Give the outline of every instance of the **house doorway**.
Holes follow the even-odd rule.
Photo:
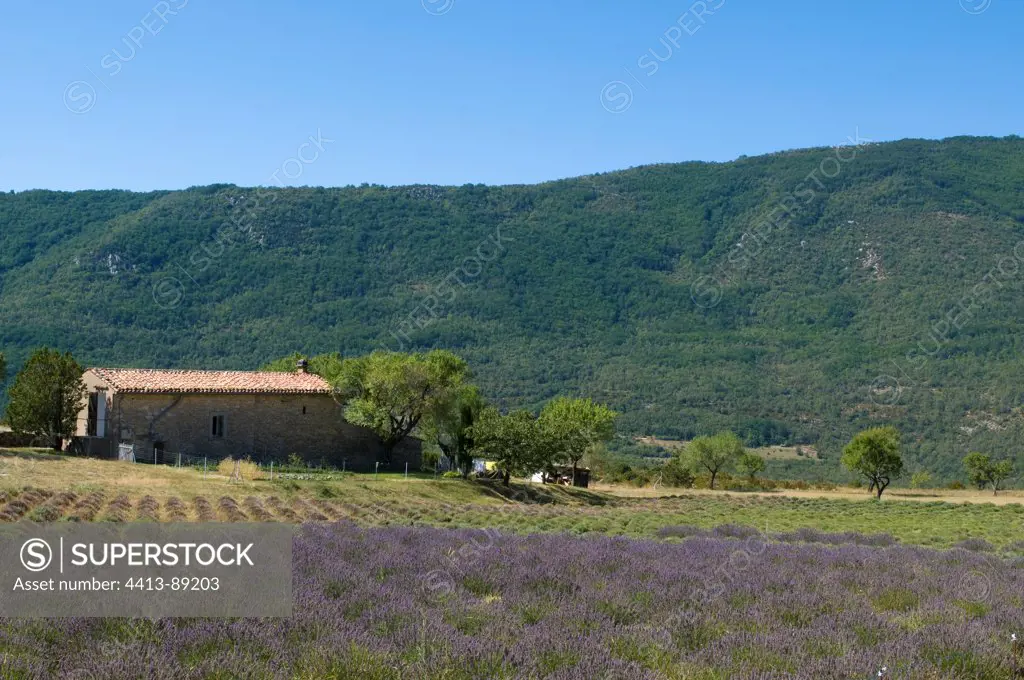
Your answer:
[[[106,436],[106,392],[102,389],[89,394],[88,403],[86,431],[86,435],[90,437],[98,437],[102,438]]]

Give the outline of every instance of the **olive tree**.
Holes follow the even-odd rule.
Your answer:
[[[764,471],[766,464],[765,460],[760,456],[751,452],[745,452],[740,457],[737,463],[737,468],[748,476],[750,482],[753,483],[757,475]]]
[[[990,484],[993,489],[993,495],[997,495],[1004,481],[1014,476],[1014,466],[1011,460],[994,461],[990,456],[979,452],[972,452],[962,460],[972,483],[977,484],[980,489]]]
[[[841,460],[843,465],[850,471],[866,478],[876,492],[878,500],[892,481],[899,478],[903,472],[903,462],[900,452],[900,433],[892,426],[867,429],[857,434],[843,450]]]
[[[732,432],[724,431],[714,435],[698,437],[687,444],[684,453],[695,467],[702,468],[710,474],[710,488],[714,489],[717,475],[729,466],[740,459],[745,453],[745,449],[740,439]]]
[[[594,402],[590,399],[559,397],[554,399],[545,406],[540,415],[540,424],[550,436],[553,444],[557,448],[556,456],[568,461],[572,468],[572,483],[575,487],[578,463],[594,445],[611,439],[615,432],[615,420],[618,414],[605,406]]]
[[[386,464],[390,464],[394,448],[413,432],[428,415],[435,412],[463,387],[468,371],[466,362],[449,351],[434,350],[427,353],[408,354],[395,352],[377,351],[365,356],[325,362],[319,370],[333,385],[336,398],[344,407],[344,417],[348,422],[374,431],[380,439]]]
[[[469,477],[476,448],[472,428],[488,405],[475,385],[467,384],[460,389],[451,393],[447,399],[439,401],[436,408],[428,415],[421,429],[424,436],[439,447],[444,455],[454,462],[464,478]]]
[[[550,466],[557,447],[549,434],[534,415],[524,410],[517,410],[503,416],[496,408],[490,407],[485,409],[470,430],[477,451],[484,457],[496,462],[498,468],[502,473],[503,483],[508,486],[512,475],[526,476]]]

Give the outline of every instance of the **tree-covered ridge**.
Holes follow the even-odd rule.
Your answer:
[[[861,147],[834,174],[835,149],[810,149],[716,164],[658,165],[531,186],[383,187],[252,189],[223,185],[143,194],[109,191],[0,193],[0,346],[14,372],[39,344],[72,351],[83,364],[207,368],[255,368],[290,352],[363,354],[374,349],[448,348],[468,360],[482,389],[506,407],[537,409],[557,394],[587,394],[620,412],[619,431],[685,439],[729,428],[750,444],[815,443],[831,467],[854,431],[892,423],[903,432],[909,474],[923,466],[952,477],[969,450],[1014,456],[1022,439],[1021,291],[1024,229],[1024,139],[912,140]],[[819,183],[786,224],[758,242],[750,235],[778,203],[798,191],[816,168]],[[719,297],[695,294],[694,282],[711,280]]]

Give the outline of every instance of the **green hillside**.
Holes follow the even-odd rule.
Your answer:
[[[259,190],[223,185],[142,194],[118,191],[0,193],[0,344],[15,370],[34,346],[47,344],[72,351],[83,364],[208,368],[253,368],[292,351],[362,353],[378,347],[449,347],[469,359],[483,388],[507,405],[536,406],[556,393],[586,393],[620,409],[625,432],[679,439],[722,428],[737,430],[752,444],[814,444],[826,459],[797,474],[829,474],[841,445],[857,428],[891,422],[905,431],[912,464],[950,477],[968,449],[1015,455],[1022,440],[1024,289],[1024,229],[1024,139],[913,140],[843,149],[801,150],[719,164],[693,163],[652,166],[531,186],[395,187]],[[791,208],[790,220],[759,240],[749,234],[781,200]]]

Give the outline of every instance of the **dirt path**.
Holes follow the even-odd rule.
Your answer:
[[[800,498],[829,498],[855,501],[862,500],[870,500],[874,497],[863,489],[840,488],[833,491],[817,490],[780,490],[760,492],[713,491],[701,489],[680,489],[665,487],[654,489],[648,487],[642,488],[597,483],[590,486],[590,490],[628,498],[650,498],[686,494],[706,495],[757,496],[776,497],[780,496]],[[883,496],[884,501],[934,502],[939,501],[953,503],[989,503],[998,505],[1017,504],[1024,504],[1024,491],[1019,490],[1001,491],[995,496],[989,491],[966,490],[960,491],[941,489],[898,489],[893,491],[887,491]]]

